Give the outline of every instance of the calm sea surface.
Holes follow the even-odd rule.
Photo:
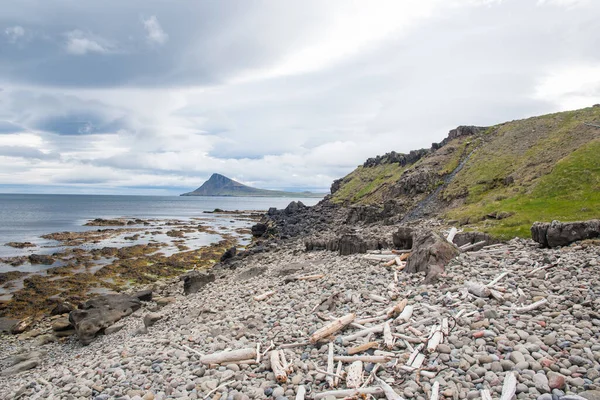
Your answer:
[[[168,218],[183,219],[207,216],[202,211],[211,211],[217,208],[228,210],[265,210],[270,207],[285,208],[292,200],[299,200],[308,205],[315,205],[321,199],[307,198],[298,199],[288,198],[215,197],[139,196],[81,195],[56,195],[0,194],[0,257],[14,255],[23,252],[4,245],[8,242],[17,242],[30,241],[37,244],[42,244],[41,235],[55,232],[95,230],[99,228],[82,226],[86,221],[96,218],[113,218],[126,217],[164,219]]]

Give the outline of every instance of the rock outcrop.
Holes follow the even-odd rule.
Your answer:
[[[182,276],[181,279],[184,283],[184,292],[186,295],[196,293],[205,286],[210,283],[215,281],[215,275],[212,273],[204,273],[196,271],[192,271]]]
[[[397,231],[393,233],[393,243],[395,248],[406,250],[410,250],[413,246],[413,229],[409,227],[400,226]]]
[[[406,271],[410,273],[421,272],[429,273],[431,268],[435,266],[442,271],[445,266],[448,262],[459,254],[459,250],[438,233],[426,230],[423,230],[416,233],[413,237],[413,250],[407,262]]]
[[[596,238],[600,237],[600,220],[596,219],[595,220],[560,223],[560,221],[552,221],[551,223],[535,222],[531,228],[532,239],[545,247],[551,247],[564,246],[580,240]]]
[[[69,321],[74,328],[80,342],[85,345],[91,343],[97,334],[102,332],[106,328],[112,325],[124,317],[130,315],[141,307],[141,301],[136,297],[120,294],[104,295],[91,299],[80,305],[80,309],[72,311],[69,315]]]

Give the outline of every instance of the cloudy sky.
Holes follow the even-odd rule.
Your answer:
[[[600,102],[600,2],[595,0],[327,0],[228,0],[224,1],[90,0],[5,0],[0,15],[0,192],[176,194],[196,188],[215,171],[262,188],[328,189],[333,180],[344,175],[367,158],[393,150],[405,152],[442,140],[450,129],[461,124],[487,125],[539,114],[588,106]]]

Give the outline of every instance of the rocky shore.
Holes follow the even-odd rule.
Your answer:
[[[345,233],[366,242],[363,253],[342,255],[341,249],[308,250],[307,240],[331,242],[333,231],[317,228],[348,217],[331,212],[309,213],[297,204],[289,210],[273,210],[260,228],[252,229],[257,236],[268,235],[279,220],[284,239],[257,241],[255,250],[232,256],[212,269],[214,281],[204,283],[196,293],[184,294],[184,281],[177,279],[150,284],[153,296],[129,316],[117,322],[118,326],[84,346],[72,335],[62,344],[47,336],[22,340],[7,335],[0,340],[1,398],[78,399],[259,399],[395,397],[388,389],[407,399],[511,399],[513,390],[517,399],[563,400],[600,399],[600,247],[597,240],[586,240],[558,248],[543,248],[531,240],[514,239],[507,243],[482,244],[456,255],[430,282],[425,279],[428,272],[406,273],[402,253],[366,248],[401,243],[394,235],[399,227],[381,224]],[[420,224],[447,235],[447,229],[434,220]],[[330,337],[313,340],[320,331],[335,329]],[[362,386],[364,394],[353,397],[354,391],[339,391]],[[241,351],[245,358],[233,357]],[[345,322],[335,326],[341,317]]]

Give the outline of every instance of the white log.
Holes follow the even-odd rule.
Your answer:
[[[444,336],[445,337],[449,336],[449,323],[448,318],[443,318],[442,320],[441,329],[442,333]]]
[[[410,343],[415,343],[415,344],[419,343],[423,343],[426,339],[420,338],[416,338],[401,334],[397,333],[392,333],[392,336],[403,340]]]
[[[356,323],[361,324],[365,324],[382,321],[383,320],[388,319],[388,316],[384,314],[376,317],[363,318],[363,319],[356,320]]]
[[[431,392],[430,400],[438,400],[439,398],[439,388],[440,386],[439,381],[435,381],[433,384]]]
[[[419,353],[415,358],[415,359],[410,366],[416,369],[421,368],[422,365],[425,360],[425,355],[421,353]]]
[[[393,358],[394,358],[398,355],[396,353],[389,351],[380,350],[376,350],[372,353],[377,356],[383,356]]]
[[[490,295],[490,289],[486,286],[482,284],[474,282],[466,281],[465,285],[469,293],[479,297],[489,297]]]
[[[372,387],[368,388],[350,389],[330,391],[319,393],[314,396],[314,399],[317,400],[332,396],[336,398],[344,398],[348,397],[350,398],[359,395],[370,395],[380,397],[384,396],[385,394],[383,389],[379,387]]]
[[[385,346],[388,349],[392,349],[394,345],[394,340],[392,335],[391,328],[389,321],[384,322],[383,334]]]
[[[274,350],[270,352],[270,358],[271,368],[273,372],[278,383],[283,383],[287,382],[287,374],[284,363],[282,360],[281,350]]]
[[[373,300],[378,302],[387,303],[388,301],[385,297],[374,294],[369,294],[368,297]]]
[[[481,242],[476,242],[476,243],[463,246],[460,247],[460,250],[464,252],[476,247],[482,245],[486,243],[486,241],[479,241]]]
[[[448,242],[453,244],[453,240],[458,231],[458,229],[454,227],[452,227],[449,232],[446,239],[447,239]]]
[[[383,325],[377,325],[379,326],[372,327],[359,331],[347,336],[342,337],[342,343],[345,345],[361,337],[366,336],[372,333],[379,333],[383,332]]]
[[[334,347],[332,342],[330,342],[328,346],[328,354],[327,371],[330,375],[334,373],[334,363],[333,359],[334,355]],[[326,380],[330,388],[334,388],[334,378],[331,376],[327,376]]]
[[[430,379],[434,379],[438,372],[437,371],[433,371],[421,370],[419,373],[421,376],[426,377]]]
[[[415,348],[409,357],[409,358],[406,364],[408,365],[412,365],[417,356],[424,347],[424,344],[421,344]]]
[[[338,363],[336,371],[336,375],[334,378],[334,387],[338,387],[339,386],[342,370],[342,362],[338,362]]]
[[[431,338],[429,339],[427,347],[427,352],[431,353],[435,352],[439,344],[442,343],[443,339],[443,335],[440,328],[438,328],[433,334]]]
[[[351,363],[355,361],[360,361],[370,363],[385,363],[390,361],[392,357],[383,356],[379,356],[357,355],[351,356],[334,356],[334,361],[340,361],[346,363]]]
[[[503,384],[502,392],[500,400],[511,400],[515,393],[516,392],[517,380],[516,376],[514,372],[508,372],[505,377]]]
[[[489,390],[488,389],[484,389],[480,391],[481,396],[481,400],[492,400],[491,394]]]
[[[384,381],[378,377],[374,377],[383,390],[387,400],[404,400],[401,396],[396,393],[391,386]]]
[[[326,275],[322,274],[313,274],[315,275],[311,275],[301,276],[295,279],[298,280],[317,280],[322,278]]]
[[[400,267],[404,264],[400,257],[395,257],[395,259],[394,260],[396,265]]]
[[[277,292],[273,291],[269,291],[259,295],[255,296],[252,298],[256,301],[260,301],[264,300],[273,295]]]
[[[414,311],[414,306],[410,305],[407,305],[397,318],[396,320],[399,321],[408,322],[412,316],[412,315]]]
[[[501,280],[510,273],[507,271],[506,271],[502,273],[501,274],[486,285],[488,287],[494,286],[497,283]]]
[[[248,348],[244,349],[220,352],[207,355],[201,357],[200,360],[202,364],[218,364],[243,360],[251,359],[255,360],[257,355],[256,352],[256,348]]]
[[[306,395],[306,389],[304,385],[300,385],[298,388],[298,391],[296,395],[295,400],[304,400]]]
[[[346,381],[346,386],[350,388],[357,389],[362,385],[363,381],[363,361],[355,361],[349,366],[347,370]]]
[[[328,337],[342,329],[352,322],[353,322],[356,317],[355,313],[350,313],[326,325],[319,329],[310,336],[309,341],[313,344],[324,338]]]
[[[490,288],[490,296],[499,301],[503,301],[504,299],[504,297],[502,293],[496,290]]]
[[[548,303],[548,301],[545,297],[544,299],[538,301],[534,303],[527,306],[517,308],[513,309],[514,312],[519,313],[523,313],[531,311],[541,307]]]

